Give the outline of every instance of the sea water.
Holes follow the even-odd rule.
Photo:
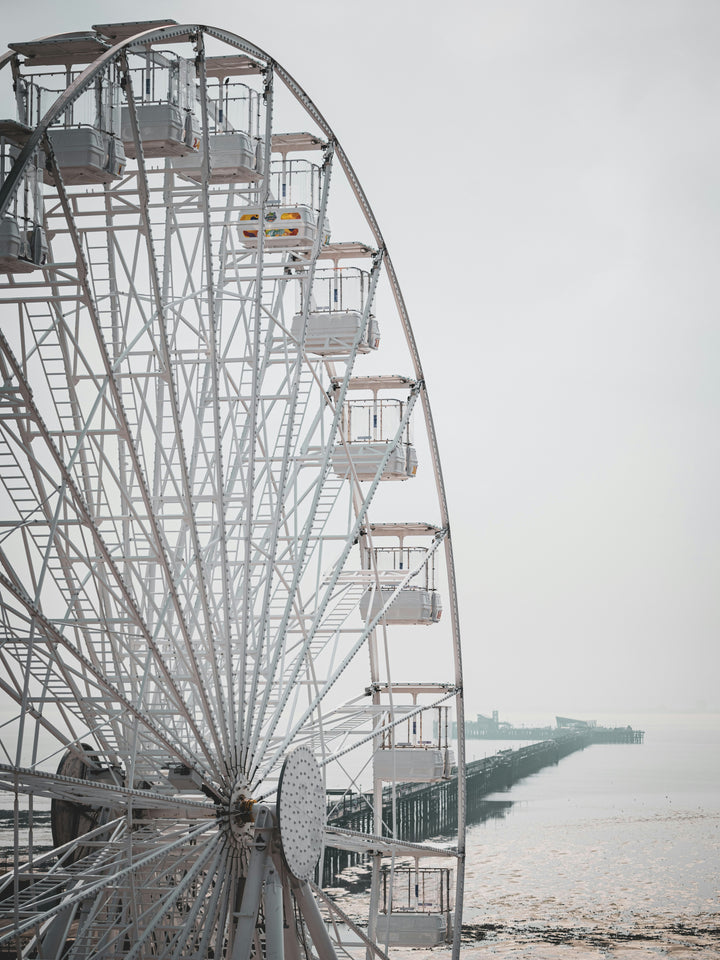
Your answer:
[[[647,732],[644,745],[593,745],[487,799],[502,804],[503,815],[467,829],[467,863],[464,920],[467,927],[463,959],[472,960],[483,957],[506,957],[515,960],[626,960],[720,958],[720,715],[654,715],[617,718]],[[469,753],[476,753],[480,741],[469,741]]]

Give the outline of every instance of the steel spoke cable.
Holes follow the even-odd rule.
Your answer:
[[[310,303],[310,297],[326,216],[332,168],[332,146],[326,154],[323,166],[322,189],[316,234],[310,256],[309,265],[304,281],[306,294],[303,299],[302,318],[302,332],[293,365],[292,385],[290,400],[286,405],[283,413],[286,429],[280,474],[277,480],[276,499],[277,506],[275,516],[270,524],[270,553],[275,555],[280,525],[280,519],[283,509],[290,469],[292,439],[305,351],[305,341]],[[267,640],[261,634],[260,643],[269,642],[270,621],[269,617],[271,578],[271,563],[266,566],[266,586],[260,614]],[[267,702],[267,693],[273,681],[274,670],[272,664],[269,669],[265,694],[256,715],[262,720]],[[257,658],[251,686],[250,699],[253,704],[256,698],[259,667],[262,657],[260,653]],[[253,756],[258,740],[259,723],[255,724],[250,745],[250,755]]]
[[[246,710],[245,714],[238,715],[239,751],[237,758],[238,768],[245,772],[251,755],[248,739],[250,731],[251,714],[254,708],[252,689],[257,672],[253,669],[250,685],[246,683],[247,663],[245,652],[251,633],[250,588],[250,571],[252,559],[252,528],[255,499],[256,454],[255,445],[258,411],[260,336],[265,244],[264,224],[270,189],[270,160],[272,145],[272,127],[274,96],[272,67],[268,67],[264,80],[265,115],[263,176],[259,199],[259,228],[257,232],[257,246],[254,283],[255,297],[252,314],[252,341],[246,347],[250,352],[253,362],[251,374],[251,392],[247,423],[247,456],[244,467],[246,489],[244,509],[245,519],[241,535],[242,551],[242,561],[244,573],[240,596],[241,653],[238,674],[241,691],[239,702],[241,710]]]
[[[154,300],[163,370],[168,384],[168,395],[178,452],[180,477],[182,484],[187,520],[191,535],[196,566],[198,591],[202,602],[205,627],[209,639],[214,633],[207,592],[205,572],[203,568],[200,541],[197,528],[190,481],[187,470],[187,463],[171,356],[167,336],[166,321],[151,231],[150,222],[144,222],[142,232],[145,238],[152,292]],[[138,163],[138,185],[141,207],[147,207],[149,192],[131,75],[125,54],[119,59],[125,82],[125,89]],[[209,732],[216,746],[218,762],[227,755],[227,741],[220,743],[216,711],[211,706],[193,645],[188,636],[186,643],[188,656],[195,667],[199,695],[204,703],[208,717],[213,717],[216,722],[211,722]],[[218,710],[222,710],[222,694],[216,663],[211,661],[213,684],[218,701]],[[227,730],[220,725],[221,732],[226,734]]]
[[[334,564],[334,571],[328,580],[324,595],[314,617],[306,646],[310,642],[322,619],[330,598],[359,532],[384,470],[409,421],[418,391],[414,390],[407,404],[394,438],[387,445],[387,449],[377,468],[375,477],[356,513],[355,523],[347,538],[344,548]],[[333,683],[344,669],[367,638],[371,630],[366,627],[343,662],[340,669],[333,678]],[[275,730],[285,703],[281,703],[276,709],[268,731],[258,750],[259,757],[263,757],[265,746]],[[290,683],[294,683],[301,667],[303,658],[299,658]],[[296,728],[300,728],[312,711],[305,711],[301,721],[296,724]],[[332,684],[325,683],[323,697]],[[373,626],[380,620],[379,616],[373,619]],[[253,777],[258,766],[257,762],[253,771]],[[286,737],[284,743],[286,747],[289,741]]]
[[[148,516],[152,523],[159,556],[166,571],[166,582],[174,599],[178,620],[186,636],[186,648],[191,649],[183,614],[179,605],[158,525],[155,520],[147,489],[143,481],[139,459],[130,439],[131,434],[118,388],[110,370],[111,364],[100,330],[95,312],[91,310],[98,341],[102,351],[118,410],[124,418],[125,438],[133,459],[137,478],[145,501]],[[67,196],[62,188],[62,182],[51,146],[46,138],[46,148],[50,161],[56,172],[56,177],[60,186],[59,194],[67,221],[72,228],[74,223]],[[88,305],[92,305],[92,296],[87,284],[88,269],[76,232],[71,229],[71,235],[74,240],[81,278],[86,287]],[[172,678],[165,671],[169,686],[173,686]],[[195,664],[196,676],[198,670]]]
[[[292,607],[292,601],[297,591],[302,573],[304,569],[305,556],[311,539],[313,520],[316,515],[322,492],[322,485],[329,471],[332,452],[332,440],[336,435],[342,414],[342,407],[350,380],[353,365],[361,339],[368,323],[370,306],[380,272],[381,258],[378,258],[374,266],[369,293],[360,329],[355,336],[339,396],[336,400],[332,425],[329,431],[330,442],[327,444],[309,512],[309,519],[295,559],[294,579],[282,619],[277,629],[277,637],[284,638]],[[378,480],[390,454],[389,450],[365,502],[368,505],[377,487]],[[275,675],[281,647],[278,643],[278,651],[269,667],[270,677]],[[354,539],[354,530],[348,537],[348,544],[338,568],[344,563]],[[317,617],[305,642],[304,650],[309,644],[318,621]],[[255,769],[262,762],[263,748],[261,747],[255,762]],[[266,694],[259,712],[264,715],[267,704]],[[258,752],[257,742],[254,742],[252,753]],[[325,606],[329,600],[329,590],[325,596]],[[298,671],[304,655],[298,659]],[[359,532],[359,521],[355,526]],[[395,443],[391,443],[390,447],[394,448]]]
[[[81,516],[86,527],[92,535],[96,548],[100,551],[106,565],[112,573],[127,606],[150,649],[153,650],[156,661],[169,690],[175,694],[176,706],[185,717],[193,731],[201,748],[210,762],[211,758],[205,747],[203,739],[183,701],[177,689],[172,675],[151,636],[117,568],[114,560],[107,549],[92,517],[86,507],[61,457],[46,428],[39,412],[35,406],[29,386],[25,382],[18,364],[2,332],[0,330],[0,347],[12,371],[23,397],[27,409],[31,412],[36,431],[43,437],[46,447],[52,455],[61,474],[66,488],[71,492],[77,513]]]
[[[86,887],[68,896],[62,903],[43,911],[41,915],[20,922],[16,929],[5,932],[0,931],[0,945],[32,929],[38,924],[54,917],[60,910],[86,899],[98,892],[118,884],[121,879],[153,863],[162,857],[185,846],[193,840],[198,839],[215,824],[204,824],[182,833],[180,837],[143,856],[100,880],[88,883]]]
[[[208,800],[202,801],[186,797],[181,794],[169,795],[148,790],[135,789],[119,784],[112,784],[101,781],[85,780],[59,774],[7,764],[0,764],[0,785],[4,785],[7,790],[12,782],[25,792],[49,798],[78,800],[91,794],[107,799],[107,802],[122,803],[129,806],[140,806],[150,809],[156,809],[182,807],[188,811],[188,816],[201,816],[200,811],[207,811],[208,815],[215,816],[215,804]],[[91,800],[85,799],[84,803],[91,803]]]
[[[129,701],[123,694],[108,681],[104,673],[97,668],[90,660],[70,643],[67,639],[42,613],[22,591],[11,581],[4,574],[0,573],[0,585],[10,592],[24,607],[52,644],[62,647],[73,656],[82,669],[83,675],[93,679],[96,684],[112,696],[114,701],[130,715],[140,720],[144,727],[154,735],[160,743],[164,744],[180,762],[192,768],[203,769],[203,765],[195,757],[156,726],[156,721]],[[79,697],[79,703],[84,698]]]
[[[299,732],[365,642],[375,628],[384,618],[386,611],[399,594],[402,589],[419,571],[427,560],[437,549],[443,538],[437,537],[427,555],[415,568],[410,568],[402,580],[398,583],[393,592],[389,595],[385,604],[376,615],[367,621],[364,628],[332,675],[326,680],[321,690],[313,699],[299,719],[295,720],[293,726],[283,739],[280,747],[276,749],[262,772],[258,771],[260,781],[267,775],[294,737]]]
[[[215,504],[220,545],[222,577],[222,603],[224,610],[224,648],[228,706],[224,708],[225,722],[229,724],[228,741],[230,756],[237,755],[236,728],[236,718],[232,703],[232,671],[231,634],[232,628],[229,563],[227,545],[225,481],[222,450],[222,435],[220,417],[220,408],[217,311],[210,229],[211,221],[209,193],[210,159],[210,148],[204,40],[202,31],[198,31],[198,65],[202,119],[203,157],[201,191],[203,214],[206,224],[203,232],[207,295],[209,364],[211,376],[211,389],[215,451]]]

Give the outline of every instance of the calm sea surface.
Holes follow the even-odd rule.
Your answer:
[[[720,715],[626,716],[616,719],[647,731],[644,746],[596,744],[488,799],[512,803],[505,815],[468,828],[465,921],[470,930],[463,958],[502,957],[532,960],[570,959],[720,958]],[[485,743],[471,740],[468,752],[483,755]]]

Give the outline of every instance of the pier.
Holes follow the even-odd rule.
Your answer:
[[[557,762],[562,758],[589,745],[590,741],[585,731],[557,732],[553,738],[514,750],[509,750],[469,763],[466,768],[467,800],[467,825],[504,814],[504,809],[484,800],[489,794],[505,790],[519,780]],[[395,789],[395,811],[393,819],[393,792],[389,786],[383,790],[383,820],[386,825],[394,824],[397,838],[412,842],[454,833],[457,828],[457,775],[445,780],[430,784],[400,784]],[[373,834],[374,830],[371,794],[343,794],[328,801],[328,825]],[[365,862],[361,854],[328,847],[325,852],[322,885],[333,885],[338,874],[345,869]]]

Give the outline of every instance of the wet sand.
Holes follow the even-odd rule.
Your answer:
[[[463,960],[480,960],[485,957],[500,960],[701,960],[720,960],[720,915],[696,925],[680,923],[663,926],[639,926],[632,929],[617,929],[578,927],[556,927],[534,923],[509,925],[499,924],[470,924],[463,927]]]

